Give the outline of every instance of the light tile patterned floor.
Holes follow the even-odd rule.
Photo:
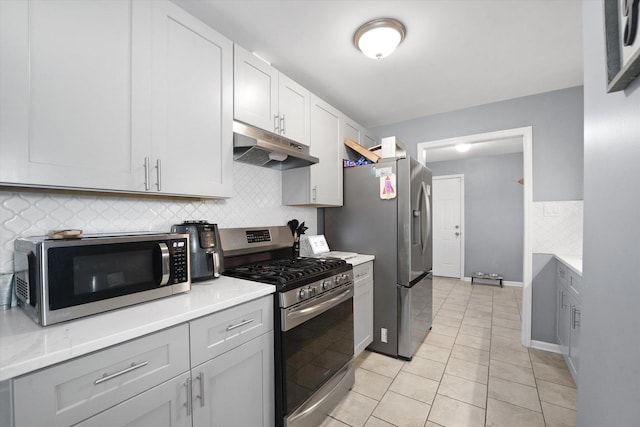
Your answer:
[[[530,349],[520,346],[520,313],[522,302],[521,288],[475,285],[454,279],[434,278],[434,327],[410,363],[366,351],[357,359],[356,380],[354,387],[322,425],[322,427],[380,427],[384,426],[413,427],[464,427],[468,426],[515,427],[537,427],[576,426],[576,387],[561,355]]]

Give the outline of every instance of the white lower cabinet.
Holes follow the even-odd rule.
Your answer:
[[[582,307],[577,289],[580,289],[581,277],[577,275],[560,262],[558,262],[556,281],[557,288],[556,331],[557,331],[556,338],[569,369],[576,383],[579,364],[580,323]]]
[[[192,423],[186,407],[189,380],[191,375],[187,372],[134,397],[87,420],[75,425],[81,427],[102,427],[106,426],[139,427],[191,427]]]
[[[373,260],[365,263],[355,266],[353,270],[354,278],[354,297],[353,301],[354,307],[354,354],[356,358],[373,340],[373,286],[374,282],[373,275]]]
[[[262,427],[273,426],[275,418],[274,389],[273,330],[262,335],[197,367],[192,369],[193,399],[193,427],[216,426],[243,426]]]
[[[569,367],[575,379],[577,379],[577,374],[579,366],[580,331],[581,305],[576,298],[570,297],[569,314],[569,336],[568,357]]]
[[[234,426],[269,427],[274,425],[274,365],[273,296],[269,295],[192,321],[19,377],[11,381],[13,409],[13,426],[18,427],[31,427],[35,426],[64,427],[72,425],[89,426],[152,426],[193,427],[208,426]],[[206,361],[194,363],[194,356]]]
[[[272,426],[275,420],[274,383],[273,296],[268,296],[196,320],[191,322],[191,349],[193,412],[194,427],[207,426],[240,426],[263,427]]]

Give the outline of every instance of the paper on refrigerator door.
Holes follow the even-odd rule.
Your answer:
[[[380,176],[379,181],[380,179],[380,198],[386,200],[392,199],[396,197],[396,175],[392,173],[392,174],[384,176]]]

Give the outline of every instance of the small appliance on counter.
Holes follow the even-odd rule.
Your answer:
[[[216,224],[211,224],[204,220],[188,220],[180,224],[173,225],[171,231],[175,233],[180,233],[189,234],[190,238],[191,272],[191,281],[196,282],[218,278],[223,271],[220,240],[218,228]]]
[[[189,272],[189,234],[137,232],[129,233],[85,235],[81,238],[53,239],[43,236],[16,239],[14,245],[15,294],[19,306],[37,323],[44,326],[124,307],[188,291],[192,288]]]
[[[358,254],[354,252],[332,251],[329,248],[328,244],[324,235],[317,235],[313,236],[310,236],[301,243],[301,255],[318,258],[326,258],[326,257],[343,259],[344,260],[348,260],[351,258],[355,258]]]

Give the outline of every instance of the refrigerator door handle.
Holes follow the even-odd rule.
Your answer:
[[[424,205],[424,209],[425,215],[420,219],[426,223],[426,227],[423,227],[421,221],[421,244],[422,252],[426,251],[426,246],[431,233],[431,215],[429,199],[429,192],[427,191],[426,184],[422,181],[421,188],[422,198]]]

